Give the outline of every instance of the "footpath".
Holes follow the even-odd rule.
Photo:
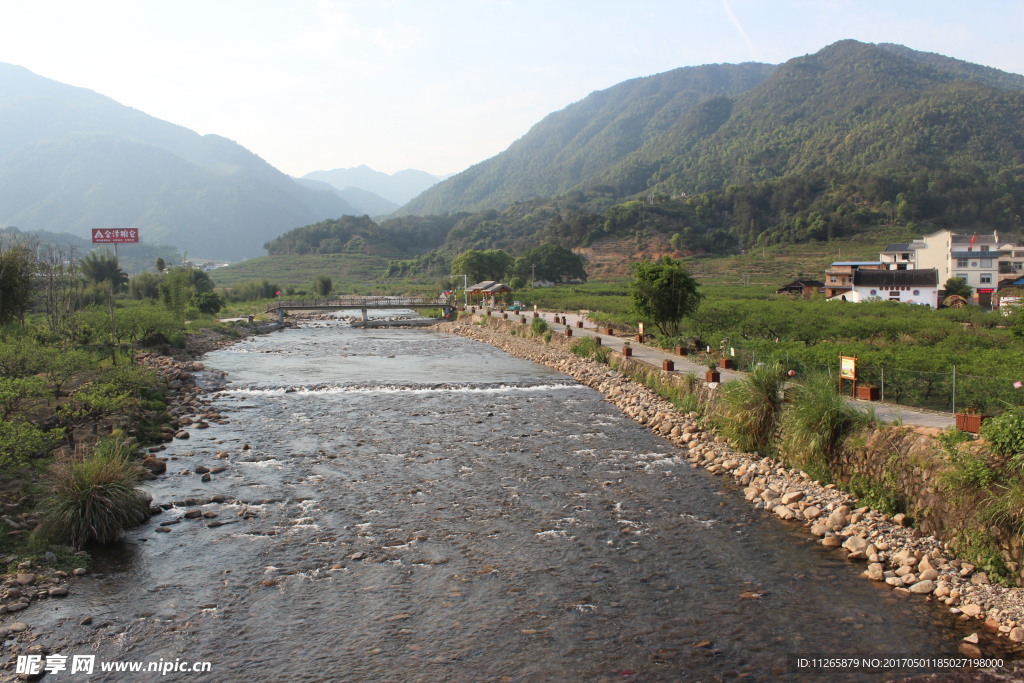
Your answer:
[[[599,332],[595,324],[584,316],[579,314],[538,311],[540,317],[546,321],[554,334],[565,335],[565,328],[571,328],[573,337],[600,337],[603,344],[616,351],[621,350],[621,342],[630,340],[633,358],[649,364],[660,369],[664,360],[672,360],[676,371],[683,374],[692,373],[702,375],[707,367],[688,356],[680,356],[660,348],[638,342],[632,337],[625,335],[610,336]],[[922,410],[888,403],[860,401],[850,398],[851,403],[870,406],[879,420],[886,422],[897,422],[910,426],[926,427],[943,430],[956,424],[953,414]],[[722,383],[741,378],[745,373],[733,370],[719,370]],[[509,320],[524,314],[530,321],[533,316],[532,310],[521,313],[507,312]],[[503,314],[499,310],[489,309],[490,316],[501,319]],[[487,313],[488,309],[477,308],[479,314]]]

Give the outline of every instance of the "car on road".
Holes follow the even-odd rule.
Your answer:
[[[525,311],[525,305],[520,301],[514,301],[510,307],[509,306],[509,311],[516,312]]]

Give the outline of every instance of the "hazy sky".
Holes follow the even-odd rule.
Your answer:
[[[365,165],[389,173],[411,167],[438,174],[456,172],[502,151],[547,114],[620,81],[690,65],[752,61],[775,63],[815,51],[842,38],[896,43],[1024,74],[1024,0],[1003,0],[622,0],[139,0],[0,0],[0,59],[64,83],[92,89],[129,106],[204,134],[215,133],[235,140],[286,173],[298,176],[314,170]]]

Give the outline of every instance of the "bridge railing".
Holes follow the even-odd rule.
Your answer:
[[[266,304],[266,313],[283,308],[290,309],[352,308],[376,308],[374,309],[446,306],[453,305],[453,299],[442,297],[341,297],[330,299],[279,300]]]

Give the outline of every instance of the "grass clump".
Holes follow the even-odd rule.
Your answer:
[[[833,479],[830,463],[844,438],[857,428],[869,424],[873,418],[873,413],[848,403],[838,390],[834,380],[826,375],[809,375],[790,390],[791,404],[782,416],[780,443],[782,452],[791,460],[791,466],[799,467],[820,481],[829,482]]]
[[[719,431],[741,450],[750,452],[757,451],[764,455],[774,450],[774,439],[784,403],[785,372],[779,364],[756,366],[750,373],[738,380],[722,385],[720,399],[720,409],[715,419]]]
[[[541,336],[549,331],[549,325],[543,318],[534,318],[530,324],[531,331],[534,336]]]
[[[597,343],[593,337],[583,337],[570,345],[570,351],[574,354],[583,358],[591,359],[603,364],[608,364],[610,360],[611,351],[607,348]]]
[[[40,534],[47,539],[80,548],[91,542],[103,544],[117,540],[124,530],[134,527],[146,520],[149,514],[149,496],[138,487],[142,470],[133,457],[133,441],[117,433],[99,442],[91,454],[84,458],[60,462],[55,465],[53,489],[43,502]]]

